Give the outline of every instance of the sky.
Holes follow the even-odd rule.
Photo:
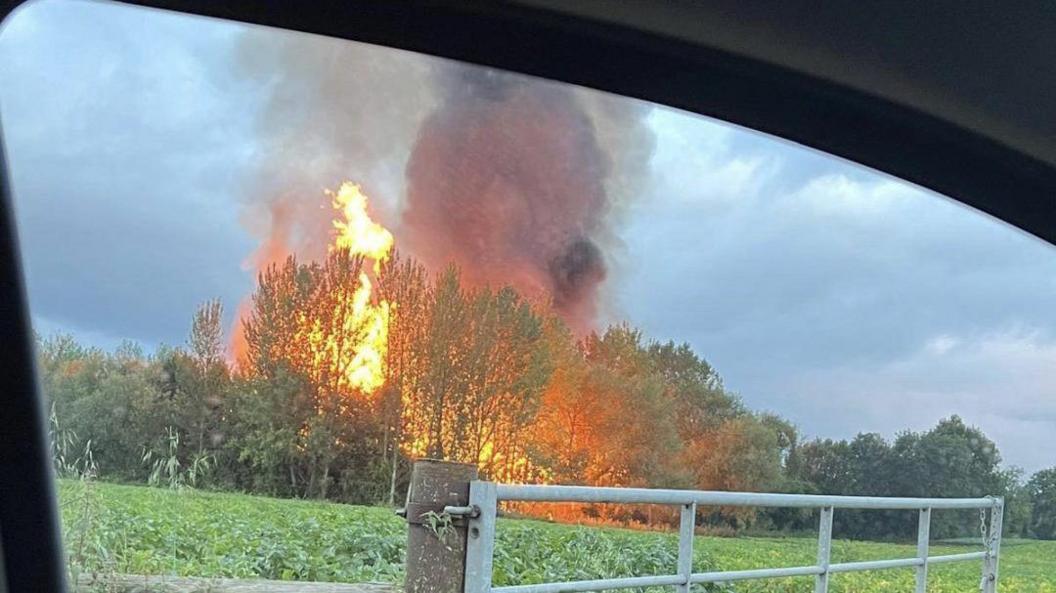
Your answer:
[[[873,431],[892,439],[900,430],[924,430],[955,413],[996,441],[1006,462],[1030,472],[1056,465],[1056,449],[1047,446],[1056,427],[1056,248],[941,196],[818,152],[699,116],[657,107],[644,111],[655,141],[650,152],[625,168],[635,174],[633,196],[622,198],[604,291],[605,321],[628,320],[654,339],[688,341],[753,409],[774,411],[790,419],[809,437],[847,438]],[[341,180],[331,176],[346,173],[379,190],[379,206],[387,218],[398,217],[408,147],[429,99],[413,97],[423,66],[436,60],[390,50],[143,9],[89,2],[52,0],[23,6],[0,29],[0,108],[33,320],[38,333],[68,332],[93,345],[111,349],[127,338],[148,347],[184,343],[193,309],[208,298],[222,298],[229,318],[254,283],[249,259],[259,243],[252,212],[262,187],[295,182],[312,197]],[[379,83],[376,102],[352,111],[275,119],[276,95],[298,106],[300,87],[330,88],[316,74],[345,68],[376,73],[381,64],[397,64],[402,79]],[[314,144],[308,130],[337,127],[341,141]],[[372,166],[342,166],[353,155],[362,154],[370,137]],[[275,154],[292,161],[297,175],[278,178]],[[408,108],[387,118],[356,115],[383,112],[397,97]],[[295,67],[274,47],[299,48]]]

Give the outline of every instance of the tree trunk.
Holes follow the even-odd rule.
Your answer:
[[[326,499],[329,485],[329,476],[330,462],[328,459],[324,464],[322,477],[318,489],[321,499]]]

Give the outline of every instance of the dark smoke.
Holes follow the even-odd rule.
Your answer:
[[[614,165],[611,155],[600,145],[594,122],[575,88],[480,68],[462,67],[437,73],[443,101],[422,124],[407,167],[406,199],[400,238],[431,267],[438,268],[449,263],[458,263],[469,282],[497,286],[509,284],[528,294],[549,297],[558,312],[578,331],[592,328],[598,309],[599,288],[608,271],[603,247],[610,243],[613,202],[606,185]]]
[[[556,308],[562,310],[572,307],[576,303],[592,297],[591,293],[605,277],[605,267],[600,250],[590,239],[578,238],[571,243],[550,260],[549,271],[553,285],[553,297]]]

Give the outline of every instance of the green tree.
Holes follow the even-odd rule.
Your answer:
[[[292,413],[278,420],[295,435],[293,449],[296,454],[289,468],[290,482],[297,485],[303,496],[326,498],[336,482],[352,480],[341,487],[346,499],[375,500],[381,497],[379,484],[363,484],[359,477],[373,473],[385,428],[374,417],[372,394],[365,393],[350,380],[348,370],[364,331],[363,320],[353,314],[353,296],[359,288],[364,263],[362,258],[335,250],[323,263],[299,264],[292,255],[280,266],[272,266],[259,275],[250,313],[244,324],[247,351],[239,366],[245,378],[269,380],[292,375],[300,389],[278,391],[294,399]]]
[[[1032,506],[1030,524],[1030,532],[1035,536],[1042,539],[1056,539],[1056,467],[1042,470],[1034,474],[1026,485],[1026,490],[1029,496]]]
[[[1005,484],[1000,471],[1000,455],[995,444],[976,427],[968,426],[957,415],[942,420],[931,430],[924,433],[902,433],[893,445],[889,475],[893,489],[887,494],[898,496],[962,497],[980,497],[990,495],[1002,495]],[[973,533],[979,519],[972,513],[943,513],[932,517],[932,534],[936,537],[955,537]],[[912,532],[916,521],[913,517],[903,516],[896,531],[902,533]]]
[[[1004,503],[1005,511],[1003,521],[1003,533],[1005,537],[1030,537],[1030,528],[1032,516],[1033,505],[1027,485],[1022,482],[1023,471],[1017,467],[1012,467],[1002,471],[1001,475],[1003,483]]]
[[[933,429],[922,433],[902,432],[891,446],[877,434],[860,434],[852,441],[815,441],[796,447],[789,456],[787,467],[790,478],[809,484],[819,493],[878,496],[945,497],[976,497],[1014,494],[1015,476],[1000,469],[1000,455],[994,443],[977,428],[966,425],[958,416],[941,420]],[[836,528],[839,533],[856,537],[909,537],[916,531],[917,519],[912,513],[892,511],[844,511]],[[932,535],[939,538],[974,534],[978,525],[978,516],[971,512],[945,512],[932,517]],[[1009,513],[1017,510],[1009,505]]]
[[[186,389],[187,399],[183,404],[184,423],[195,450],[195,457],[200,459],[210,454],[211,450],[217,447],[222,439],[222,434],[219,429],[220,413],[230,380],[229,369],[224,358],[222,321],[223,309],[221,302],[217,299],[202,304],[195,313],[188,342],[191,371]]]
[[[301,463],[300,436],[298,432],[312,414],[312,399],[309,388],[301,376],[280,365],[269,378],[256,376],[236,378],[228,398],[224,402],[224,444],[225,457],[221,465],[236,488],[277,496],[303,496],[306,488]]]

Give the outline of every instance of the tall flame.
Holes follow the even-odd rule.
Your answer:
[[[359,185],[349,182],[344,182],[336,193],[328,192],[332,199],[333,207],[341,212],[343,219],[334,220],[333,224],[338,233],[331,249],[345,249],[352,255],[363,255],[373,260],[375,274],[379,269],[381,263],[388,259],[394,243],[393,235],[381,225],[371,219],[367,211],[368,198],[362,191]]]
[[[346,383],[370,396],[384,383],[391,304],[383,299],[372,303],[373,285],[366,271],[360,273],[358,285],[351,295],[350,302],[338,302],[335,312],[347,334],[354,335],[354,346],[344,359],[331,361],[343,375]],[[379,273],[381,263],[388,259],[394,243],[393,235],[381,225],[371,219],[367,211],[368,198],[357,184],[345,181],[336,193],[329,192],[333,206],[342,216],[332,222],[337,232],[330,250],[345,250],[352,256],[362,256],[372,261],[374,275]]]

